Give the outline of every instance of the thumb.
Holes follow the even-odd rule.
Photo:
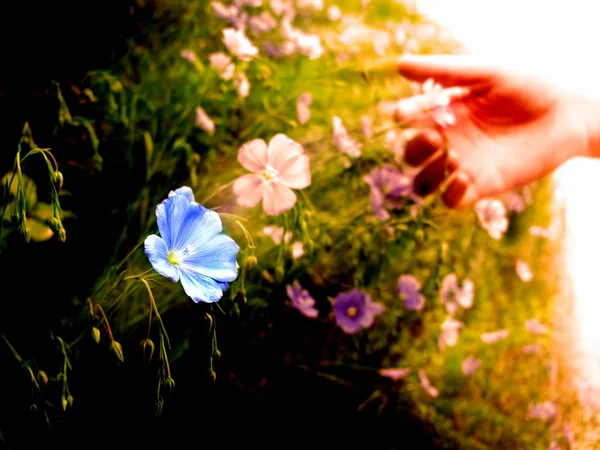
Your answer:
[[[409,79],[414,81],[423,82],[430,78],[443,86],[487,85],[500,75],[500,70],[492,65],[473,55],[462,55],[408,55],[402,56],[398,64],[398,70],[400,74]]]

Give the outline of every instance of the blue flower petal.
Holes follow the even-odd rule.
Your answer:
[[[179,281],[179,270],[168,261],[168,249],[165,241],[160,237],[156,235],[150,235],[145,239],[144,244],[145,252],[153,267],[157,272],[174,282]]]
[[[178,237],[180,231],[185,223],[190,203],[187,197],[183,195],[172,195],[170,194],[168,198],[161,202],[156,208],[157,222],[160,234],[165,241],[168,249],[174,249],[174,244]]]
[[[184,269],[180,269],[181,279],[181,283],[187,295],[191,297],[194,302],[206,302],[210,303],[219,301],[223,295],[223,291],[220,284],[211,278],[205,276],[196,272],[191,272]]]
[[[206,208],[195,202],[188,203],[187,210],[180,229],[178,235],[174,236],[173,245],[173,249],[178,250],[186,250],[194,253],[203,248],[209,240],[213,238],[222,231],[222,223],[220,217],[216,212]]]
[[[239,247],[231,237],[223,234],[218,234],[192,253],[186,257],[182,264],[182,269],[188,271],[192,271],[212,278],[219,281],[229,282],[235,280],[238,274],[238,265],[236,259]]]
[[[175,195],[182,195],[187,198],[190,202],[194,202],[195,200],[194,194],[191,188],[187,186],[183,186],[169,193],[169,197]]]

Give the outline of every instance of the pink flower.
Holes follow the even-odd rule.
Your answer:
[[[506,209],[504,205],[500,200],[485,198],[480,200],[475,204],[474,209],[483,228],[487,230],[490,236],[494,239],[499,240],[508,228],[509,222],[506,216]]]
[[[334,115],[332,118],[333,138],[335,144],[338,149],[346,154],[351,158],[358,158],[361,154],[361,150],[362,145],[356,139],[349,135],[348,131],[346,130],[340,117]]]
[[[295,205],[297,198],[292,189],[302,189],[308,187],[311,182],[311,176],[308,157],[304,153],[303,147],[299,144],[283,134],[276,134],[267,145],[263,139],[255,139],[244,144],[238,151],[238,160],[242,166],[253,173],[239,177],[234,182],[233,189],[238,205],[245,207],[255,207],[262,199],[264,212],[268,215],[277,215],[289,210]]]
[[[545,401],[540,403],[534,404],[529,405],[529,415],[534,418],[536,418],[547,421],[553,419],[557,415],[558,411],[557,407],[553,402],[549,401]]]
[[[422,386],[429,395],[434,398],[438,397],[439,393],[439,391],[431,385],[423,369],[420,369],[418,372],[419,378]]]
[[[473,375],[476,371],[481,365],[481,360],[478,359],[471,355],[470,355],[462,361],[461,366],[461,367],[463,374],[468,375]]]
[[[306,92],[302,92],[298,97],[296,107],[298,120],[300,124],[304,124],[309,120],[311,115],[310,106],[313,102],[313,98],[311,94]]]
[[[305,252],[303,247],[303,243],[300,241],[296,241],[291,245],[292,251],[292,256],[295,260],[296,259],[300,258],[305,255]]]
[[[430,117],[439,126],[443,128],[454,125],[456,120],[454,115],[449,106],[453,100],[463,98],[471,92],[468,88],[458,87],[444,88],[432,80],[434,79],[428,79],[418,90],[414,96],[402,99],[396,103],[395,116],[397,120],[404,121],[412,121],[422,119],[424,115]]]
[[[232,78],[235,70],[235,66],[232,62],[231,57],[222,52],[211,53],[208,57],[209,59],[210,66],[218,71],[221,78],[228,80]]]
[[[474,299],[474,283],[469,279],[464,280],[461,287],[458,282],[458,277],[454,272],[445,276],[441,283],[440,295],[441,301],[445,306],[448,314],[453,315],[457,310],[459,305],[467,310],[472,307]]]
[[[194,51],[193,50],[185,49],[181,51],[180,55],[185,59],[191,63],[195,63],[197,59],[197,57]]]
[[[280,245],[283,240],[287,244],[288,244],[293,234],[290,230],[284,234],[284,228],[272,225],[264,226],[262,231],[264,235],[271,237],[273,241],[276,245]]]
[[[459,330],[463,327],[463,323],[452,318],[453,317],[448,317],[444,322],[441,327],[441,332],[439,338],[438,343],[440,350],[442,350],[447,347],[455,346],[458,340]]]
[[[207,114],[199,105],[196,109],[196,124],[210,135],[214,134],[215,129],[215,125],[213,121]]]
[[[536,318],[528,320],[525,323],[526,330],[530,333],[536,335],[547,334],[548,330],[547,326],[544,325]]]
[[[394,382],[407,376],[412,370],[411,368],[389,368],[387,369],[381,369],[378,371],[380,375],[384,376],[384,377],[392,379]]]
[[[258,50],[248,38],[245,34],[243,30],[237,30],[233,28],[226,28],[222,30],[223,38],[223,42],[230,52],[234,54],[243,61],[249,61],[258,55]]]
[[[500,329],[502,330],[497,330],[492,332],[484,333],[481,336],[482,341],[485,343],[495,343],[500,341],[504,339],[509,335],[509,331],[506,329]]]

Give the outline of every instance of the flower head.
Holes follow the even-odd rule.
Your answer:
[[[421,288],[421,284],[414,276],[405,274],[400,276],[398,280],[398,291],[401,297],[404,301],[404,304],[407,309],[414,310],[420,310],[423,308],[425,300],[423,295],[419,292]]]
[[[558,408],[553,402],[549,401],[546,401],[535,404],[530,404],[528,413],[531,417],[540,419],[546,421],[552,420],[556,416],[558,412]]]
[[[213,120],[209,117],[202,107],[198,106],[196,109],[196,124],[210,135],[214,134],[215,129],[215,125]]]
[[[421,384],[424,389],[431,397],[435,398],[439,396],[439,392],[436,388],[431,385],[423,369],[420,369],[418,372],[419,379]]]
[[[464,280],[461,287],[458,282],[457,276],[454,272],[445,276],[441,284],[440,295],[441,301],[445,306],[448,314],[453,315],[456,311],[459,305],[467,310],[472,307],[474,298],[474,285],[472,281],[468,279]]]
[[[287,231],[284,236],[284,228],[272,225],[267,226],[263,227],[262,231],[264,235],[271,237],[273,241],[276,245],[280,245],[283,239],[286,244],[288,244],[293,234],[291,231]]]
[[[482,341],[485,343],[496,343],[506,338],[509,334],[509,330],[505,329],[502,329],[491,332],[483,333],[481,336]]]
[[[478,359],[471,355],[470,355],[462,361],[461,366],[461,367],[463,374],[468,375],[473,375],[476,371],[481,365],[482,361]]]
[[[383,312],[383,308],[381,304],[372,301],[371,296],[358,289],[354,289],[347,292],[338,294],[335,299],[333,305],[334,313],[336,322],[346,333],[351,334],[357,333],[361,327],[368,328],[373,324],[375,317]]]
[[[315,301],[313,297],[304,289],[297,280],[291,285],[287,285],[286,290],[287,294],[295,308],[299,310],[304,316],[311,318],[316,318],[318,315],[318,310],[314,307]]]
[[[237,198],[237,203],[244,207],[255,207],[262,199],[264,212],[268,215],[276,215],[292,209],[297,199],[292,189],[303,189],[311,184],[311,176],[308,156],[304,154],[302,146],[283,134],[276,134],[267,145],[263,139],[255,139],[244,144],[238,151],[238,160],[243,167],[254,173],[242,176],[236,179],[233,186],[233,191]]]
[[[394,381],[401,379],[407,376],[412,370],[411,368],[390,368],[386,369],[379,369],[379,374]]]
[[[525,327],[528,332],[535,335],[540,335],[545,334],[548,332],[548,328],[546,325],[542,324],[538,318],[535,318],[525,321]]]
[[[229,56],[222,52],[211,53],[208,57],[209,59],[210,66],[218,71],[220,77],[226,80],[232,79],[235,70],[235,66]]]
[[[243,30],[237,30],[233,28],[226,28],[222,30],[223,36],[223,42],[230,52],[234,54],[243,61],[249,61],[258,55],[258,48],[248,39]]]
[[[412,177],[402,173],[399,169],[389,164],[385,164],[381,167],[374,168],[362,178],[370,187],[370,201],[371,207],[376,215],[381,220],[386,220],[390,218],[390,210],[400,209],[404,206],[405,198],[413,193],[412,184]]]
[[[306,92],[302,92],[298,97],[296,106],[298,121],[302,124],[306,123],[310,118],[311,114],[310,107],[313,101],[313,98],[311,94]]]
[[[337,148],[352,158],[358,158],[361,154],[361,150],[362,145],[354,138],[350,136],[343,124],[341,118],[337,116],[333,116],[332,118],[333,136],[334,142]]]
[[[505,206],[500,200],[484,198],[480,200],[475,204],[474,209],[483,228],[487,230],[490,236],[494,239],[499,240],[508,228],[509,223]]]
[[[197,57],[194,51],[189,49],[185,49],[180,52],[181,56],[185,59],[191,63],[195,63],[197,59]]]
[[[463,323],[454,319],[448,316],[441,326],[441,331],[438,342],[439,348],[442,350],[447,347],[455,346],[458,340],[459,330],[463,327]]]
[[[169,193],[168,198],[156,206],[157,223],[160,235],[150,235],[144,240],[145,252],[155,270],[175,283],[180,280],[186,293],[195,302],[216,302],[221,298],[229,283],[238,277],[237,255],[239,248],[233,239],[221,233],[222,223],[219,215],[196,202],[191,188],[185,186]]]
[[[533,274],[529,265],[526,261],[520,260],[518,260],[515,267],[515,270],[517,274],[522,281],[527,282],[531,281],[533,278]]]

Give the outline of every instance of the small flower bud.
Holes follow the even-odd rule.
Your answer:
[[[31,404],[30,406],[30,410],[33,411],[37,411],[38,408],[36,404]]]
[[[142,350],[143,359],[144,363],[149,364],[153,356],[154,351],[155,349],[155,345],[152,340],[148,338],[141,341],[140,346]]]
[[[73,403],[73,397],[72,395],[68,395],[67,399],[66,400],[68,407],[72,407]]]
[[[48,225],[53,232],[58,233],[60,232],[61,225],[59,221],[56,217],[51,217],[47,222]]]
[[[163,410],[164,402],[162,398],[158,398],[155,403],[154,412],[155,416],[159,416],[161,415]]]
[[[54,183],[56,184],[57,188],[57,190],[60,190],[62,188],[64,180],[62,173],[58,170],[57,169],[54,173]]]
[[[212,330],[213,320],[212,316],[210,314],[206,313],[205,316],[205,320],[207,328],[207,332],[209,332]]]
[[[66,412],[67,405],[68,407],[68,402],[66,398],[63,395],[61,399],[61,404],[64,412],[65,410]]]
[[[110,344],[110,348],[111,350],[115,355],[121,363],[124,362],[124,356],[121,344],[113,339]]]
[[[221,354],[220,350],[216,349],[214,353],[214,357],[215,359],[219,359],[221,358]]]
[[[66,231],[64,227],[61,227],[58,233],[59,239],[61,242],[65,242],[66,240]]]
[[[210,370],[207,375],[208,375],[208,381],[211,383],[215,383],[216,381],[216,373],[214,370]]]
[[[40,370],[37,375],[37,380],[40,386],[45,388],[46,387],[48,386],[48,377],[44,370]]]
[[[168,377],[164,382],[165,387],[170,391],[168,392],[172,395],[173,392],[175,388],[175,382],[173,378],[172,377]]]
[[[251,255],[246,258],[246,265],[247,269],[251,269],[255,267],[258,263],[258,261],[255,255]]]
[[[100,330],[96,327],[92,327],[91,333],[93,340],[97,343],[101,342],[100,341],[101,333],[100,335]]]
[[[22,227],[21,231],[27,243],[29,243],[31,239],[31,232],[30,228],[26,225]]]

